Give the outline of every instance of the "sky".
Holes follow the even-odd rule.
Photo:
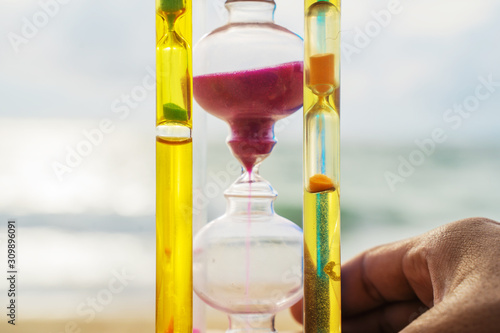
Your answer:
[[[342,95],[343,139],[370,142],[377,139],[391,145],[395,142],[410,143],[417,137],[427,135],[432,128],[441,125],[443,116],[447,109],[461,103],[474,92],[479,77],[493,76],[493,80],[500,80],[498,61],[500,54],[497,38],[499,27],[500,4],[495,0],[467,1],[361,1],[343,1],[342,14],[343,49],[342,62]],[[112,103],[140,83],[154,65],[154,3],[141,1],[120,2],[116,1],[71,0],[64,4],[55,0],[35,1],[1,1],[0,78],[2,105],[0,112],[1,118],[99,119],[111,112]],[[495,93],[480,105],[473,117],[469,117],[456,139],[457,145],[469,140],[485,142],[500,138],[496,128],[500,115],[495,111],[500,94]],[[277,1],[276,22],[302,35],[302,2]],[[148,91],[148,95],[135,109],[137,115],[125,120],[147,127],[153,120],[154,91]],[[193,3],[210,14],[205,26],[211,27],[221,23],[224,16],[221,0],[205,3],[199,0]],[[221,122],[212,122],[213,126],[224,128]],[[202,29],[195,27],[195,39]],[[300,128],[298,123],[289,134]],[[39,25],[29,30],[30,23]],[[47,11],[53,15],[43,15]]]

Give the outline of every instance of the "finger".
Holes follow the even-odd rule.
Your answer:
[[[387,333],[398,332],[418,317],[428,309],[424,304],[419,301],[411,301],[409,302],[405,302],[393,303],[376,309],[367,313],[354,317],[343,319],[342,326],[342,333]]]
[[[341,277],[342,281],[342,307],[343,315],[348,316],[360,314],[377,308],[386,303],[404,301],[417,300],[417,297],[408,280],[404,272],[403,265],[403,261],[408,252],[414,244],[415,240],[410,238],[409,240],[402,241],[378,247],[367,251],[343,265]]]
[[[431,309],[415,320],[402,330],[401,333],[418,333],[422,332],[431,333],[452,332],[457,333],[462,332],[455,329],[454,325],[457,324],[450,314],[445,311],[446,306],[444,302],[442,302],[437,305],[432,307]],[[462,324],[467,333],[474,332],[485,332],[483,331],[470,329],[467,324],[463,325],[462,323],[458,323],[459,327]]]

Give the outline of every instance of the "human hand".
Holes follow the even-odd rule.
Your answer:
[[[500,224],[484,218],[471,218],[449,224],[413,238],[382,246],[364,252],[342,266],[342,310],[343,318],[342,333],[382,333],[389,332],[414,333],[479,333],[500,332]],[[298,310],[298,303],[292,311],[297,319]]]

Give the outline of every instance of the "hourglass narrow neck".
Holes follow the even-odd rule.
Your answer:
[[[229,23],[274,23],[274,11],[276,6],[274,0],[227,0],[225,5],[229,12]]]
[[[328,99],[328,96],[330,95],[317,95],[318,99],[316,104],[322,105],[326,105],[330,106]]]
[[[179,11],[177,12],[169,13],[165,13],[164,16],[167,24],[166,25],[166,31],[171,32],[175,32],[175,23],[178,18],[183,12],[184,11]]]
[[[259,173],[259,163],[253,167],[250,173],[244,168],[242,168],[242,174],[224,193],[226,197],[237,197],[270,198],[274,200],[277,194],[273,188],[268,181],[261,177]]]
[[[249,211],[255,212],[258,216],[269,216],[274,214],[274,201],[277,196],[277,194],[270,184],[263,178],[259,174],[259,165],[255,165],[251,172],[243,171],[241,176],[224,192],[227,202],[227,215],[236,215],[240,214],[247,216]]]

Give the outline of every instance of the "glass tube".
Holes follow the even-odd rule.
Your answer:
[[[305,0],[305,77],[304,100],[304,333],[334,332],[341,332],[340,257],[339,149],[340,79],[340,0],[323,1]]]
[[[156,50],[157,72],[156,171],[157,175],[156,240],[157,244],[156,261],[156,333],[183,333],[192,332],[192,151],[192,78],[191,49],[190,49],[192,30],[191,0],[156,0],[156,16],[157,46]]]

